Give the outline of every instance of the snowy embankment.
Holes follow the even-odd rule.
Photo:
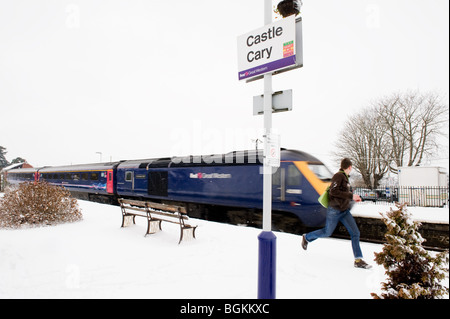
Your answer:
[[[408,212],[411,213],[413,219],[422,222],[436,223],[440,223],[449,224],[449,207],[442,208],[432,207],[407,207]],[[388,212],[391,208],[396,209],[395,205],[386,203],[386,204],[375,205],[375,204],[368,202],[363,202],[355,205],[352,210],[352,216],[368,217],[377,218],[381,218],[380,213],[384,213]]]
[[[0,229],[0,298],[183,298],[204,299],[257,298],[257,287],[258,235],[261,230],[193,219],[199,226],[196,231],[197,239],[183,242],[178,246],[179,229],[177,225],[163,222],[163,231],[144,237],[146,222],[144,218],[136,218],[136,225],[121,229],[121,212],[119,207],[83,201],[79,201],[84,219],[79,222],[57,226],[12,230]],[[380,282],[385,279],[384,269],[373,262],[374,252],[381,251],[382,245],[366,243],[361,244],[365,259],[374,266],[370,271],[353,268],[353,257],[350,241],[338,239],[322,239],[310,244],[306,252],[300,248],[300,236],[277,232],[277,298],[371,298],[370,292],[380,292]],[[387,206],[377,206],[374,210],[387,211]],[[448,219],[448,208],[442,210]]]

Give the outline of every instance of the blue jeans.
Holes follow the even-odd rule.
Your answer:
[[[352,246],[353,252],[355,259],[363,258],[359,242],[360,237],[360,233],[356,223],[353,217],[350,212],[350,209],[344,211],[340,211],[331,207],[329,207],[327,211],[326,224],[324,228],[308,233],[307,233],[305,237],[308,242],[311,242],[319,238],[327,237],[331,236],[337,225],[339,221],[345,226],[351,237]]]

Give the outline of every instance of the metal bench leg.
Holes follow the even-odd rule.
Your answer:
[[[178,244],[178,246],[181,242],[183,238],[183,228],[181,224],[180,225],[180,238]]]
[[[182,226],[180,225],[181,230],[180,239],[178,244],[180,244],[184,237],[184,231],[188,231],[191,232],[193,238],[195,239],[195,231],[197,227],[198,226],[192,227],[194,226]],[[189,235],[188,238],[189,240],[191,237],[189,234],[188,234]]]
[[[134,221],[135,215],[123,214],[122,222],[122,226],[120,227],[126,227],[130,225],[131,224],[131,220],[130,220],[133,215],[133,218],[132,218],[134,225],[135,223],[135,219]]]
[[[145,236],[149,234],[152,234],[162,230],[161,224],[162,222],[162,220],[154,219],[149,219],[148,222],[147,232],[146,232]],[[157,222],[158,224],[158,226],[154,226],[156,225]]]

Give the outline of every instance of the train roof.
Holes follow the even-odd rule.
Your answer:
[[[321,163],[321,161],[317,158],[310,154],[303,151],[286,149],[282,149],[281,154],[281,156],[282,160],[287,161],[299,161],[316,162]]]
[[[40,173],[55,172],[79,171],[105,170],[111,169],[119,163],[120,162],[106,162],[108,163],[104,163],[82,164],[75,165],[61,166],[52,166],[44,167],[40,169],[39,170]]]
[[[120,168],[159,168],[178,167],[201,166],[218,166],[229,165],[262,164],[262,151],[236,151],[223,154],[199,155],[180,156],[160,158],[147,159],[124,161],[120,163]]]
[[[113,162],[86,164],[60,166],[49,166],[37,168],[31,168],[11,169],[10,172],[25,173],[35,173],[38,169],[40,173],[55,172],[103,170],[112,169],[120,164],[120,168],[158,168],[179,167],[202,166],[218,166],[241,165],[263,165],[263,150],[244,150],[242,151],[235,151],[224,154],[198,155],[179,156],[171,157],[121,161]],[[281,161],[306,161],[310,162],[321,163],[321,161],[308,153],[298,150],[281,149]]]
[[[235,151],[224,154],[198,155],[179,156],[171,157],[147,159],[124,161],[120,163],[120,168],[146,168],[144,169],[155,168],[182,167],[209,166],[219,166],[242,165],[263,165],[263,150],[245,150],[243,151]],[[303,151],[282,149],[281,152],[281,161],[306,161],[310,162],[321,163],[321,161],[315,157]]]

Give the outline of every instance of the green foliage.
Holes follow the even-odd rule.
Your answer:
[[[74,222],[82,219],[82,213],[78,206],[77,200],[71,197],[70,192],[63,188],[58,186],[54,186],[44,182],[25,182],[16,187],[7,189],[3,198],[0,198],[0,227],[15,228],[25,226],[30,226],[51,225],[69,222]]]
[[[424,240],[418,230],[421,224],[420,222],[413,221],[406,208],[406,204],[396,204],[397,208],[383,215],[383,220],[387,227],[387,231],[385,235],[387,242],[383,247],[382,252],[375,254],[376,258],[375,260],[379,265],[383,265],[388,276],[388,281],[382,283],[382,290],[385,292],[380,295],[372,293],[372,296],[376,299],[432,299],[439,298],[449,294],[449,290],[441,284],[442,280],[448,275],[448,261],[449,263],[448,251],[437,253],[430,253],[421,246]]]

